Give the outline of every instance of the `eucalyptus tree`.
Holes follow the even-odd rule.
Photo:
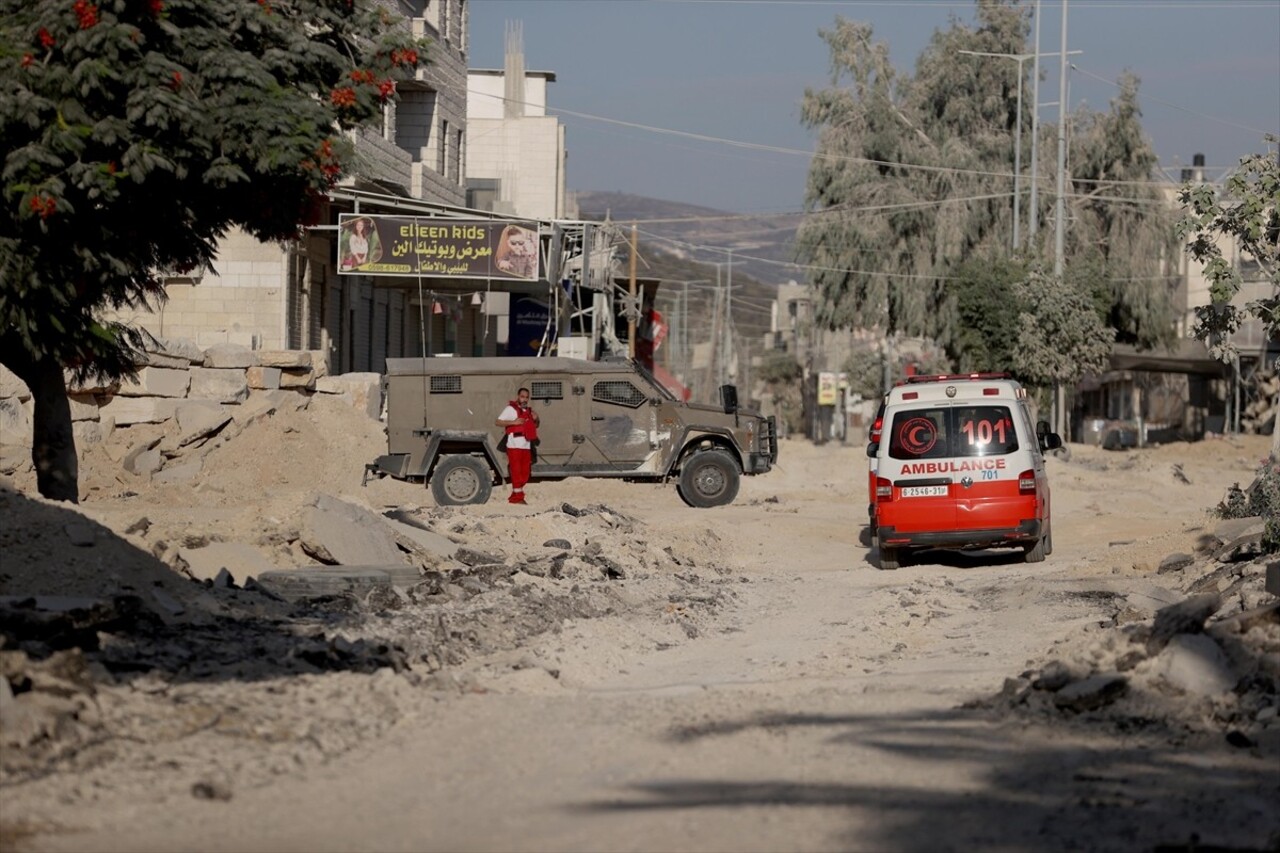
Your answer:
[[[817,133],[817,149],[807,177],[806,202],[809,213],[797,236],[797,259],[809,266],[817,294],[816,318],[830,327],[878,327],[885,332],[937,338],[954,355],[962,349],[953,290],[960,286],[1006,288],[989,259],[1011,256],[1013,169],[1021,63],[960,52],[1026,55],[1029,5],[1017,0],[979,0],[973,26],[957,21],[937,31],[909,74],[892,66],[887,45],[876,41],[870,26],[841,18],[820,33],[831,53],[830,87],[805,92],[801,121]],[[1080,111],[1072,120],[1070,239],[1064,282],[1083,284],[1087,296],[1104,300],[1103,316],[1122,340],[1150,346],[1172,335],[1170,280],[1164,273],[1173,256],[1170,222],[1152,182],[1155,157],[1142,131],[1136,98],[1137,79],[1127,77],[1107,114]],[[1041,259],[1047,228],[1027,250],[1026,261]],[[980,265],[957,273],[975,259]]]
[[[955,21],[949,29],[938,31],[918,61],[915,75],[901,73],[891,64],[888,45],[874,40],[871,26],[838,17],[834,27],[820,32],[831,53],[831,87],[805,91],[801,121],[818,133],[818,147],[808,177],[806,197],[810,213],[797,234],[798,259],[810,266],[818,295],[817,319],[833,328],[878,326],[887,332],[929,337],[946,332],[944,280],[950,267],[1009,238],[1011,219],[1012,140],[1017,118],[1017,77],[1012,65],[958,54],[960,50],[1006,53],[1021,50],[1029,26],[1026,11],[1012,2],[981,2],[974,29]]]
[[[1137,95],[1139,80],[1129,73],[1121,77],[1119,91],[1105,114],[1081,109],[1072,118],[1069,215],[1073,218],[1067,230],[1069,265],[1077,271],[1076,281],[1085,281],[1104,304],[1104,319],[1117,332],[1117,340],[1144,348],[1171,344],[1175,338],[1173,297],[1178,284],[1177,271],[1178,244],[1175,229],[1177,217],[1161,185],[1153,180],[1157,170],[1156,156],[1141,126]]]
[[[101,319],[105,309],[163,300],[162,271],[185,271],[211,262],[219,238],[235,225],[263,240],[288,240],[317,215],[325,193],[342,173],[351,151],[344,131],[380,118],[385,103],[425,57],[425,45],[413,38],[405,22],[374,0],[0,0],[0,348],[0,361],[28,384],[34,401],[33,460],[42,496],[74,502],[78,497],[76,456],[64,375],[118,378],[132,373],[139,332]]]

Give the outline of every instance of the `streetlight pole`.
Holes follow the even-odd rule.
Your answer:
[[[976,56],[1007,58],[1015,60],[1017,64],[1017,92],[1015,158],[1012,247],[1016,251],[1020,246],[1020,236],[1019,231],[1021,214],[1020,207],[1021,151],[1023,71],[1023,62],[1028,59],[1035,58],[1036,54],[1012,54],[959,50],[960,54]]]
[[[1022,95],[1023,85],[1023,62],[1029,59],[1037,60],[1035,74],[1037,78],[1033,91],[1033,101],[1038,100],[1038,57],[1058,55],[1054,53],[1040,54],[1038,48],[1038,15],[1036,52],[1028,54],[1016,54],[960,50],[956,53],[967,55],[1011,59],[1017,61],[1017,94],[1013,217],[1012,246],[1015,251],[1020,248],[1021,193],[1020,189],[1021,173]],[[1029,233],[1033,238],[1036,228],[1036,186],[1035,182],[1037,134],[1038,123],[1035,117],[1038,113],[1038,108],[1033,113],[1031,174],[1030,229]],[[1078,54],[1082,51],[1072,51],[1071,54]]]

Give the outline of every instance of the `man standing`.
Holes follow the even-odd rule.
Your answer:
[[[537,427],[541,418],[529,407],[530,389],[520,387],[516,399],[508,403],[494,424],[505,428],[506,447],[512,491],[508,502],[515,504],[525,504],[524,487],[529,480],[532,461],[532,442],[537,440]]]

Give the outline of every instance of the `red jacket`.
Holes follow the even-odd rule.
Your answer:
[[[510,435],[522,435],[532,443],[538,439],[537,430],[537,425],[533,417],[532,408],[521,406],[518,401],[513,400],[508,403],[516,412],[518,418],[523,418],[525,422],[521,424],[512,424],[505,427],[505,434]]]

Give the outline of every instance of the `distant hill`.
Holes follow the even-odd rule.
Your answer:
[[[762,351],[779,285],[800,278],[801,273],[790,265],[798,216],[743,216],[714,209],[615,192],[580,191],[576,195],[581,220],[612,221],[629,235],[631,222],[637,223],[638,275],[664,280],[656,303],[671,328],[659,360],[695,390],[697,398],[711,402],[716,378],[696,360],[693,349],[710,341],[716,329],[717,282],[723,299],[725,285],[732,283],[731,307],[736,353],[741,363],[739,381],[750,379],[749,361]]]
[[[581,191],[576,194],[581,218],[600,221],[606,218],[623,225],[637,221],[642,242],[651,254],[659,251],[684,260],[700,262],[714,273],[716,261],[726,268],[731,252],[735,279],[740,271],[758,282],[774,285],[802,278],[802,273],[792,266],[794,237],[800,219],[795,216],[749,216],[709,208],[615,192]]]

